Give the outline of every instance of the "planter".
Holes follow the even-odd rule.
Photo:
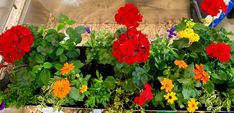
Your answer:
[[[60,15],[57,20],[58,25],[51,28],[43,26],[23,25],[15,26],[5,31],[0,37],[0,53],[4,57],[4,61],[14,65],[9,77],[10,83],[0,91],[1,110],[5,106],[9,107],[13,106],[22,107],[23,112],[51,112],[54,110],[62,110],[65,112],[122,112],[126,113],[137,112],[185,112],[185,110],[191,112],[208,110],[206,111],[220,112],[224,110],[231,111],[234,100],[234,87],[233,83],[234,79],[234,49],[234,42],[227,37],[231,34],[223,29],[219,30],[208,27],[201,23],[196,23],[189,19],[183,19],[176,25],[166,29],[168,36],[156,36],[157,40],[150,41],[138,25],[143,20],[140,12],[134,4],[127,4],[118,10],[115,16],[116,23],[126,26],[117,29],[111,32],[104,30],[95,31],[86,26],[76,26],[75,21],[64,15]],[[76,46],[82,42],[83,35],[90,38],[83,46]],[[11,66],[2,66],[4,70]],[[99,7],[102,3],[97,2]],[[5,78],[6,83],[9,78]],[[27,9],[25,14],[28,15]]]

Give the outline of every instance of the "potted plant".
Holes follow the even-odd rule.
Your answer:
[[[217,30],[206,26],[202,23],[196,23],[189,19],[182,19],[180,23],[168,29],[168,37],[157,36],[155,40],[149,41],[146,35],[136,28],[142,20],[142,16],[136,7],[132,4],[127,4],[118,10],[115,19],[117,23],[126,26],[118,29],[114,34],[105,30],[95,31],[91,31],[88,27],[80,26],[74,28],[70,26],[76,22],[63,15],[59,16],[59,23],[56,29],[49,29],[44,27],[24,26],[19,26],[13,27],[5,32],[0,37],[0,53],[10,65],[2,65],[3,68],[14,65],[9,74],[10,80],[9,86],[0,92],[0,100],[8,107],[14,106],[19,107],[27,105],[37,105],[39,109],[44,112],[49,109],[42,109],[47,106],[52,106],[56,110],[62,110],[62,107],[68,106],[82,108],[96,108],[105,109],[105,112],[125,112],[127,113],[139,111],[168,110],[186,110],[190,112],[194,112],[198,110],[204,110],[216,112],[223,110],[230,111],[234,102],[233,91],[234,60],[233,41],[227,37],[234,34],[223,29]],[[90,36],[90,40],[86,43],[84,47],[76,47],[81,41],[83,33]]]

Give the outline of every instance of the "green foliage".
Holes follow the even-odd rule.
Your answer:
[[[148,74],[146,69],[144,68],[136,67],[134,71],[132,73],[133,78],[132,76],[133,82],[134,84],[139,87],[145,85],[143,84],[147,83],[149,78],[148,79]]]
[[[35,104],[37,103],[37,99],[36,99],[38,95],[36,91],[35,92],[36,88],[36,87],[32,85],[25,85],[13,84],[9,84],[8,87],[9,90],[7,91],[7,95],[5,96],[4,101],[6,102],[6,106],[8,107],[12,107],[14,106],[18,108],[29,104]]]
[[[112,55],[112,43],[115,38],[114,37],[112,33],[102,30],[98,32],[95,32],[95,31],[91,33],[90,39],[87,43],[86,46],[88,46],[87,51],[86,49],[86,54],[87,58],[86,63],[90,63],[92,60],[96,60],[99,64],[113,64],[115,60],[115,59]]]
[[[103,78],[99,73],[97,70],[96,74],[98,78],[97,79],[93,79],[93,82],[90,88],[89,89],[89,93],[90,91],[89,97],[85,102],[85,106],[94,108],[95,107],[99,106],[97,105],[101,105],[105,108],[107,107],[108,103],[109,103],[111,98],[110,98],[112,94],[112,91],[111,90],[115,88],[115,79],[111,77],[107,77],[104,81]]]
[[[34,36],[34,42],[31,48],[31,51],[25,55],[23,59],[16,62],[15,64],[16,66],[12,72],[10,79],[13,84],[10,84],[7,89],[6,98],[7,103],[11,106],[15,106],[19,107],[23,105],[30,104],[36,104],[40,103],[43,107],[47,104],[52,104],[58,107],[67,103],[74,103],[74,101],[78,101],[80,99],[73,99],[75,98],[64,100],[60,100],[54,97],[51,92],[52,90],[47,88],[51,88],[54,81],[60,78],[65,78],[73,80],[72,82],[76,81],[74,75],[65,77],[61,77],[60,70],[65,62],[74,63],[75,69],[71,73],[75,74],[81,72],[80,69],[84,65],[80,60],[79,62],[80,50],[75,45],[81,42],[81,34],[85,32],[85,27],[81,26],[74,28],[65,26],[73,25],[76,22],[63,15],[59,15],[59,23],[57,29],[48,29],[43,26],[39,27],[29,26]],[[81,86],[74,86],[72,91],[74,92],[74,88],[79,89]],[[87,77],[84,81],[82,78],[82,83],[86,80],[86,86],[88,81]],[[88,92],[82,94],[83,98],[82,99],[86,96]],[[67,34],[59,31],[63,29]],[[38,93],[41,96],[37,97]],[[70,37],[67,39],[64,37]]]
[[[139,106],[134,103],[134,98],[142,92],[144,84],[148,83],[152,85],[152,90],[154,97],[151,101],[146,103],[141,109],[142,113],[145,108],[151,108],[153,106],[160,109],[166,109],[170,107],[173,109],[181,108],[185,110],[189,99],[194,98],[207,108],[208,111],[218,112],[224,109],[230,110],[234,101],[234,55],[234,49],[231,52],[231,58],[229,62],[223,63],[213,58],[209,58],[206,53],[206,47],[212,42],[225,42],[234,48],[234,44],[227,36],[234,34],[223,29],[216,29],[210,28],[200,23],[195,23],[191,29],[200,36],[200,41],[191,43],[188,39],[178,38],[169,39],[164,37],[157,36],[157,39],[151,42],[150,53],[148,61],[144,63],[129,65],[117,61],[112,54],[112,48],[113,42],[121,34],[126,32],[126,28],[120,28],[114,34],[104,30],[96,31],[92,31],[91,34],[85,34],[91,38],[85,45],[86,50],[84,55],[77,45],[82,41],[82,34],[86,32],[84,26],[70,27],[76,22],[61,14],[58,19],[58,25],[56,29],[48,29],[43,26],[39,27],[29,26],[35,38],[30,52],[25,55],[24,58],[16,62],[14,68],[11,73],[10,80],[11,82],[5,90],[0,93],[0,101],[5,100],[8,106],[15,106],[19,107],[29,104],[38,104],[41,106],[51,105],[58,109],[64,106],[75,105],[80,102],[85,104],[86,107],[97,108],[106,108],[111,112],[130,112],[135,109],[139,109]],[[62,99],[55,96],[53,92],[53,86],[56,81],[62,79],[69,80],[71,89],[69,93],[66,97]],[[171,92],[175,92],[177,99],[172,105],[168,103],[164,96],[168,93],[161,89],[161,81],[165,78],[171,80],[173,85]],[[209,80],[204,83],[200,80],[195,79],[197,76],[194,71],[196,64],[203,64],[204,68],[203,75],[206,71],[209,76]],[[187,28],[188,19],[184,19],[174,28],[177,33]],[[75,66],[68,74],[62,75],[61,69],[66,62]],[[175,62],[175,60],[183,60],[188,66],[184,68],[180,68]],[[109,66],[109,70],[102,70],[99,64]],[[80,88],[86,85],[88,89],[83,92]],[[96,76],[89,70],[98,70],[101,72],[96,71]],[[113,75],[104,73],[114,70]],[[87,75],[84,73],[91,73],[91,75]],[[221,85],[225,87],[220,88]]]
[[[204,105],[205,104],[207,110],[210,111],[215,112],[213,113],[218,112],[222,112],[220,111],[224,108],[226,108],[227,111],[230,112],[231,104],[232,103],[227,94],[226,93],[220,94],[214,91],[215,92],[209,93],[208,92],[203,95],[200,99],[200,103],[201,101]],[[223,95],[226,98],[222,98]]]

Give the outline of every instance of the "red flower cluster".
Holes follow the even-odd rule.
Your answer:
[[[145,62],[148,60],[149,54],[150,43],[148,39],[147,40],[147,35],[144,34],[137,30],[136,27],[140,24],[137,22],[141,22],[142,21],[142,17],[139,13],[138,9],[132,4],[126,4],[125,7],[121,7],[115,17],[117,23],[120,24],[126,25],[127,29],[127,32],[120,35],[118,39],[113,44],[112,55],[116,57],[119,62],[124,62],[128,64],[133,64],[138,63]]]
[[[130,30],[126,32],[128,33],[121,34],[118,39],[113,44],[112,55],[116,57],[119,62],[124,62],[130,65],[130,64],[134,64],[138,62],[138,63],[142,62],[146,62],[148,60],[149,54],[150,43],[146,37],[146,35],[141,33],[142,32],[134,30]]]
[[[216,43],[212,43],[206,48],[206,52],[209,57],[213,58],[217,58],[222,62],[228,62],[226,61],[230,60],[230,56],[231,48],[228,44],[223,43],[219,43],[215,44]]]
[[[140,106],[142,107],[142,105],[148,101],[152,100],[153,99],[152,88],[149,84],[145,84],[144,86],[145,88],[139,96],[134,98],[134,102]]]
[[[14,63],[14,61],[22,58],[25,54],[25,53],[30,51],[30,46],[32,45],[34,38],[30,30],[27,28],[23,26],[15,26],[10,29],[6,31],[1,35],[0,36],[0,53],[4,58],[4,60],[5,62]]]
[[[226,13],[227,9],[227,5],[225,4],[224,0],[203,0],[201,4],[200,5],[203,11],[212,16],[217,16],[217,15],[220,11],[221,9],[222,11],[222,12]]]
[[[126,25],[128,28],[132,27],[136,27],[140,24],[137,22],[141,22],[142,21],[142,17],[137,8],[132,4],[127,4],[123,7],[122,7],[117,11],[119,12],[115,15],[115,19],[118,24]]]

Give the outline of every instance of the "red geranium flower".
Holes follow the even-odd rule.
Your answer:
[[[212,16],[217,16],[217,15],[220,11],[221,9],[222,11],[222,12],[226,13],[227,9],[227,5],[225,4],[224,0],[203,0],[201,4],[200,5],[203,11]]]
[[[127,4],[123,7],[119,8],[118,12],[115,16],[115,19],[118,24],[126,25],[128,28],[133,27],[137,27],[142,20],[142,17],[137,8],[132,4]]]
[[[11,63],[12,63],[16,60],[21,59],[24,55],[25,53],[30,51],[30,48],[33,42],[34,38],[30,30],[27,28],[23,26],[18,26],[20,25],[16,26],[15,26],[10,29],[5,31],[0,37],[0,54],[4,57],[4,61]]]
[[[140,95],[134,98],[134,102],[140,106],[142,107],[142,105],[148,101],[152,100],[153,98],[152,88],[149,84],[145,84],[144,86],[145,88],[141,93]]]
[[[138,63],[145,62],[148,60],[149,54],[150,43],[148,39],[147,39],[145,34],[143,34],[139,31],[138,31],[134,28],[135,29],[130,29],[125,33],[120,35],[118,39],[113,44],[112,55],[116,57],[119,62],[124,62],[128,64],[133,64]]]
[[[223,43],[219,43],[215,44],[216,43],[212,43],[206,48],[206,52],[208,56],[212,58],[216,58],[220,60],[222,62],[226,62],[230,60],[230,56],[231,48],[228,44]]]

